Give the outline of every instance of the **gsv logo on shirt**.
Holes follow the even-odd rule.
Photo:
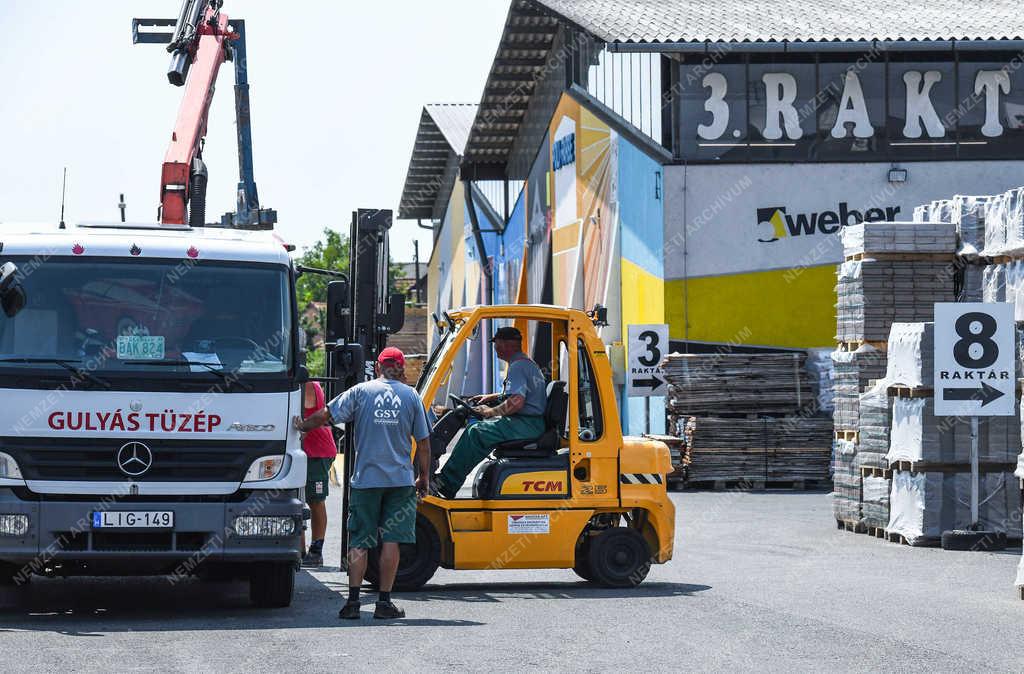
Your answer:
[[[389,389],[377,395],[374,399],[374,410],[373,415],[377,424],[397,424],[401,413],[402,402],[401,398]]]

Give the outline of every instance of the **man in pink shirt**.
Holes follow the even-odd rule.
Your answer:
[[[322,551],[327,527],[327,514],[326,501],[329,491],[329,473],[337,454],[337,447],[330,426],[321,426],[310,430],[303,437],[302,446],[308,458],[308,466],[306,490],[306,500],[311,512],[311,525],[312,543],[302,559],[302,566],[316,568],[323,565]],[[307,418],[325,407],[325,394],[320,384],[314,381],[307,383],[304,388],[303,419]],[[305,551],[305,533],[303,532],[302,545]]]

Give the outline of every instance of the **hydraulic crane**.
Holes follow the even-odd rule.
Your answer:
[[[202,158],[208,118],[220,66],[227,60],[233,61],[235,73],[235,99],[239,168],[239,180],[235,212],[223,215],[220,226],[250,229],[272,229],[277,219],[276,210],[260,208],[253,169],[250,110],[244,20],[231,20],[221,10],[224,0],[184,0],[178,19],[133,19],[133,43],[165,43],[172,59],[166,76],[172,85],[184,87],[184,94],[161,171],[160,204],[159,220],[165,225],[205,226],[208,173]],[[162,29],[173,27],[173,33]]]

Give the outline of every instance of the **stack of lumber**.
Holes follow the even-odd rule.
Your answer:
[[[795,413],[812,403],[815,397],[806,373],[804,352],[732,354],[673,354],[668,356],[662,366],[669,385],[668,404],[670,412],[678,415],[769,414]]]
[[[689,463],[687,473],[689,482],[799,482],[828,480],[832,435],[831,418],[817,415],[821,403],[810,382],[804,352],[745,354],[675,354],[668,356],[662,367],[669,385],[667,405],[674,430],[687,439]]]
[[[690,457],[689,478],[690,482],[754,480],[781,481],[825,481],[828,477],[832,437],[832,422],[826,417],[801,417],[797,416],[754,419],[695,417],[689,448]]]

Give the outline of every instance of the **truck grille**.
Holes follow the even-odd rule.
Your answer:
[[[82,552],[90,550],[96,552],[196,552],[202,549],[208,538],[207,534],[198,532],[106,532],[70,531],[66,532],[55,532],[55,537],[61,550],[68,552]]]
[[[217,482],[240,482],[249,466],[259,457],[285,453],[285,441],[226,441],[147,439],[142,441],[152,453],[152,467],[131,479],[141,482],[175,482],[194,481]],[[71,481],[120,481],[129,477],[118,468],[117,453],[128,440],[95,438],[32,438],[8,437],[0,439],[0,449],[14,456],[26,480]]]

